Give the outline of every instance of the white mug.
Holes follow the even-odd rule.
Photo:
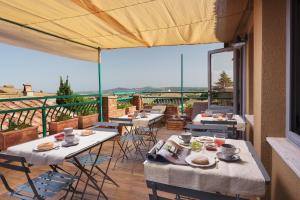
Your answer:
[[[73,134],[69,134],[64,136],[66,137],[64,139],[66,143],[73,143],[75,140],[75,135]]]
[[[69,127],[71,128],[64,128],[63,132],[65,133],[65,137],[67,135],[72,135],[73,133],[73,128]]]
[[[240,153],[240,148],[236,148],[234,145],[228,144],[222,144],[221,147],[221,151],[223,155],[227,158],[233,158],[231,157],[237,154]]]
[[[189,144],[192,137],[192,133],[186,132],[183,133],[179,136],[178,136],[182,141],[183,139],[184,143]]]

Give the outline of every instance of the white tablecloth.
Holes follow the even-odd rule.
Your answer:
[[[146,113],[147,117],[145,118],[141,118],[140,116],[136,117],[138,118],[132,119],[133,126],[138,127],[147,127],[149,126],[149,122],[152,120],[156,119],[164,115],[162,114],[158,114],[150,113]],[[129,120],[128,115],[126,115],[119,118],[127,119],[128,118]]]
[[[33,151],[33,148],[42,143],[47,142],[54,142],[55,140],[54,136],[51,136],[39,139],[18,145],[10,147],[7,149],[6,153],[12,155],[20,156],[25,158],[27,163],[38,165],[49,165],[62,164],[65,158],[69,155],[77,152],[92,145],[106,140],[112,138],[118,134],[117,132],[94,131],[97,133],[89,136],[78,136],[80,140],[78,145],[70,147],[61,147],[61,142],[56,142],[54,143],[60,145],[60,149],[43,152],[37,152]],[[81,130],[74,130],[77,135]]]
[[[246,127],[246,124],[242,117],[238,115],[234,115],[234,119],[236,119],[237,123],[236,127],[238,131],[245,131]],[[198,116],[197,114],[193,120],[193,124],[198,124],[200,125],[202,120],[213,121],[217,121],[217,119],[212,117],[202,117],[201,113],[200,115],[199,113]]]
[[[241,159],[241,162],[232,163],[228,163],[221,161],[218,164],[218,168],[215,167],[211,168],[196,168],[189,166],[185,166],[163,163],[148,161],[144,161],[144,171],[146,180],[157,182],[170,185],[202,191],[211,192],[218,192],[226,194],[239,194],[249,196],[264,196],[265,192],[265,180],[261,172],[254,159],[249,151],[245,141],[239,140],[233,140],[227,139],[226,142],[232,144],[241,149],[240,155]],[[171,139],[178,141],[178,136],[172,136]],[[210,152],[205,150],[203,153],[215,154],[215,152]]]

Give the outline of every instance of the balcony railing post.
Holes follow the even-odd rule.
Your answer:
[[[47,121],[46,110],[45,106],[47,99],[48,98],[46,98],[43,104],[42,109],[42,123],[43,133],[43,137],[46,137],[47,135]]]
[[[184,110],[183,103],[184,105],[183,94],[183,54],[181,54],[181,103],[180,101],[181,105],[181,114],[183,114]]]
[[[103,117],[102,102],[102,86],[101,71],[101,51],[99,47],[98,49],[98,73],[99,89],[99,121],[101,122],[103,121]]]

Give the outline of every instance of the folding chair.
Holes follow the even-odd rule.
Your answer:
[[[135,150],[136,154],[136,158],[139,154],[141,156],[144,161],[145,158],[140,147],[140,146],[144,144],[143,136],[135,133],[137,133],[137,131],[133,126],[132,119],[124,118],[110,118],[110,121],[113,122],[118,123],[120,127],[121,126],[125,127],[126,131],[124,135],[123,133],[119,138],[118,144],[121,147],[114,165],[114,169],[116,167],[117,163],[121,158],[123,162],[124,158],[129,159],[129,157],[128,153],[129,153],[133,150]],[[131,147],[130,142],[132,143],[133,147],[134,148],[129,148]]]
[[[192,133],[192,136],[196,137],[203,136],[209,136],[213,137],[215,133],[224,133],[226,138],[228,137],[228,127],[223,125],[203,125],[187,124],[185,127],[186,131],[188,131]]]
[[[85,168],[81,170],[86,170],[89,174],[89,175],[93,177],[97,177],[101,178],[99,181],[100,185],[99,188],[100,190],[98,194],[98,198],[97,199],[99,198],[101,194],[107,199],[102,190],[103,187],[105,182],[108,181],[118,187],[120,186],[108,175],[108,171],[113,157],[115,145],[115,141],[116,140],[112,139],[113,143],[113,146],[111,150],[110,154],[101,154],[102,147],[102,143],[96,153],[92,151],[92,149],[88,152],[90,153],[80,156],[78,156],[75,158],[67,161],[75,165],[79,164]],[[118,130],[118,126],[120,126],[116,123],[102,122],[98,122],[93,124],[93,126],[89,129],[97,131],[102,131],[117,132]],[[85,184],[82,194],[82,198],[83,198],[88,185],[90,186],[88,180]],[[105,169],[101,169],[100,165],[104,165],[102,164],[107,163]],[[82,171],[81,171],[79,177],[81,178],[83,173]],[[75,188],[77,188],[79,184],[77,184]]]
[[[157,136],[159,129],[159,125],[162,120],[165,117],[163,116],[156,118],[149,121],[148,127],[141,127],[140,130],[141,130],[140,133],[141,134],[147,137],[146,141],[149,141],[148,150],[149,150],[151,146],[150,145],[151,141],[152,142],[154,146],[157,142]]]
[[[208,108],[208,110],[212,111],[212,113],[233,113],[233,107],[231,106],[226,106],[214,105],[210,105]]]
[[[209,121],[202,121],[201,123],[205,125],[215,125],[224,126],[228,127],[228,131],[227,131],[229,139],[230,138],[238,139],[236,138],[238,138],[236,126],[237,125],[237,121],[233,120],[219,121],[213,120],[215,121],[211,121],[207,120]]]
[[[193,109],[191,119],[193,119],[197,116],[196,115],[200,114],[200,113],[205,111],[205,109],[206,111],[208,107],[208,103],[206,102],[196,101],[198,102],[194,102],[193,105]]]
[[[73,176],[69,174],[62,173],[51,171],[44,173],[33,179],[29,176],[30,170],[26,165],[25,158],[17,156],[8,155],[2,153],[0,156],[0,167],[6,168],[12,170],[20,172],[24,172],[28,182],[22,185],[18,186],[15,190],[10,187],[4,175],[0,173],[0,177],[5,187],[8,191],[10,195],[16,198],[24,200],[31,200],[35,199],[42,200],[53,197],[59,192],[63,190],[67,191],[65,195],[61,199],[65,199],[70,191],[75,192],[72,186],[74,181],[78,180],[78,176]],[[15,164],[19,163],[20,165]]]

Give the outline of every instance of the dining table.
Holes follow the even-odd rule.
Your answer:
[[[153,191],[149,196],[153,199],[160,199],[158,195],[158,191],[162,191],[175,194],[199,199],[240,199],[241,196],[252,197],[263,197],[265,194],[266,186],[270,181],[270,177],[255,152],[254,148],[250,142],[242,140],[226,139],[226,144],[231,144],[240,149],[239,160],[235,162],[227,162],[219,160],[216,152],[220,152],[220,147],[217,148],[217,151],[209,151],[204,148],[199,152],[190,150],[190,155],[213,157],[215,158],[215,164],[210,167],[198,167],[192,166],[187,163],[180,165],[168,162],[160,162],[147,159],[144,163],[144,173],[147,186]],[[172,135],[167,141],[171,140],[179,144],[181,141],[177,135]],[[151,151],[157,147],[155,145]]]
[[[102,131],[93,131],[93,134],[86,136],[81,135],[83,130],[72,130],[78,139],[78,144],[67,147],[62,143],[65,141],[57,141],[54,134],[47,137],[41,138],[28,142],[14,146],[8,148],[5,153],[11,155],[17,156],[24,157],[27,163],[31,165],[40,166],[49,166],[55,171],[60,170],[71,173],[63,169],[64,162],[70,160],[74,160],[73,164],[80,172],[86,175],[86,180],[79,180],[77,181],[91,182],[93,188],[95,188],[107,199],[106,195],[104,193],[97,183],[97,181],[90,173],[82,164],[79,160],[79,158],[82,154],[87,153],[96,148],[101,146],[105,142],[115,137],[119,134],[118,132]],[[53,142],[54,144],[54,148],[50,150],[46,151],[37,151],[37,147],[39,144]],[[100,151],[96,151],[98,152],[98,156],[100,155]]]
[[[209,123],[216,122],[217,124],[221,124],[223,122],[235,122],[236,120],[236,130],[239,131],[244,132],[246,128],[246,123],[244,119],[239,115],[234,114],[232,118],[233,119],[229,119],[225,117],[214,117],[210,115],[208,115],[204,113],[200,114],[197,114],[193,120],[192,121],[193,124],[197,125],[201,125],[206,123],[207,122],[211,122]]]

